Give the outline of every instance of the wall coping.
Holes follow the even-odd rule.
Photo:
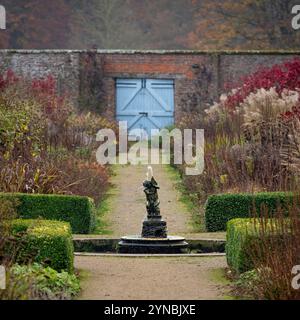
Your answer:
[[[94,49],[84,50],[52,49],[41,49],[43,50],[35,49],[30,50],[24,49],[0,49],[0,53],[12,53],[32,54],[49,53],[56,54],[89,53],[93,52],[100,54],[118,54],[122,55],[131,54],[147,54],[168,55],[172,54],[173,55],[177,54],[180,55],[259,55],[296,55],[300,54],[300,50],[218,50],[155,50],[110,50]]]

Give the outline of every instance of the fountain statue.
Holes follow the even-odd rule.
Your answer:
[[[148,179],[143,182],[144,192],[146,196],[147,203],[146,201],[147,219],[143,221],[142,237],[156,238],[154,237],[167,238],[167,229],[166,222],[162,220],[160,213],[160,207],[159,209],[160,202],[158,196],[158,191],[159,187],[156,181],[153,176],[153,172],[152,167],[148,167],[147,178]]]
[[[153,169],[149,165],[147,172],[147,177],[143,184],[144,192],[146,196],[146,209],[147,215],[143,223],[141,236],[126,236],[122,237],[118,245],[119,252],[124,253],[182,253],[186,251],[188,245],[183,237],[173,236],[168,236],[167,231],[167,223],[162,218],[160,210],[160,203],[158,195],[159,186],[153,175]]]
[[[148,215],[148,218],[160,217],[160,210],[159,206],[160,202],[158,198],[158,194],[157,189],[158,191],[159,187],[157,183],[153,177],[152,177],[150,181],[147,180],[143,182],[144,192],[146,195],[147,202],[146,207]]]

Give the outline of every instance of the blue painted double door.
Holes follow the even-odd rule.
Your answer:
[[[146,131],[150,139],[152,129],[161,129],[170,126],[174,124],[174,80],[148,79],[116,79],[116,93],[117,121],[127,121],[128,131],[129,136],[134,131],[134,135],[139,135],[136,133],[141,132],[141,138],[144,138],[142,133]]]

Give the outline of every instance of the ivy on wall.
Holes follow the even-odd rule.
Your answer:
[[[82,54],[82,61],[80,69],[80,91],[79,108],[82,110],[88,110],[96,112],[101,114],[104,110],[104,80],[103,82],[104,74],[104,56],[98,55],[96,50],[92,50]]]

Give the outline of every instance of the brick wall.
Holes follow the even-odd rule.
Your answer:
[[[12,69],[19,75],[31,78],[37,78],[44,77],[50,74],[57,78],[58,88],[62,92],[69,92],[71,96],[77,100],[78,96],[78,90],[80,82],[79,75],[79,55],[71,52],[61,51],[10,51],[0,50],[0,70]]]
[[[58,50],[30,51],[1,50],[0,55],[0,69],[10,68],[26,77],[43,77],[48,74],[52,74],[58,81],[59,90],[69,92],[75,104],[80,105],[85,110],[91,102],[84,99],[85,95],[95,94],[95,99],[101,101],[96,107],[102,110],[107,116],[114,117],[115,113],[115,78],[122,77],[175,79],[175,118],[177,122],[183,111],[188,111],[204,109],[208,103],[213,102],[223,90],[225,84],[229,82],[236,82],[240,77],[258,69],[260,66],[273,65],[300,55],[300,53],[281,52],[277,53],[253,52],[237,52],[233,53],[219,52],[214,53],[186,51],[146,51],[142,52],[128,51],[62,51]]]
[[[194,108],[191,102],[190,96],[195,91],[199,92],[199,104],[211,101],[216,96],[218,89],[216,75],[217,62],[216,58],[208,55],[163,54],[108,54],[104,56],[104,73],[106,77],[106,82],[109,83],[107,96],[108,100],[107,106],[109,110],[115,110],[115,94],[114,79],[131,77],[140,78],[151,78],[174,79],[175,85],[175,119],[178,120],[182,110],[190,110]],[[198,81],[202,77],[201,81],[208,83],[202,85],[208,90],[197,90]],[[209,82],[203,72],[204,67],[209,77]]]

